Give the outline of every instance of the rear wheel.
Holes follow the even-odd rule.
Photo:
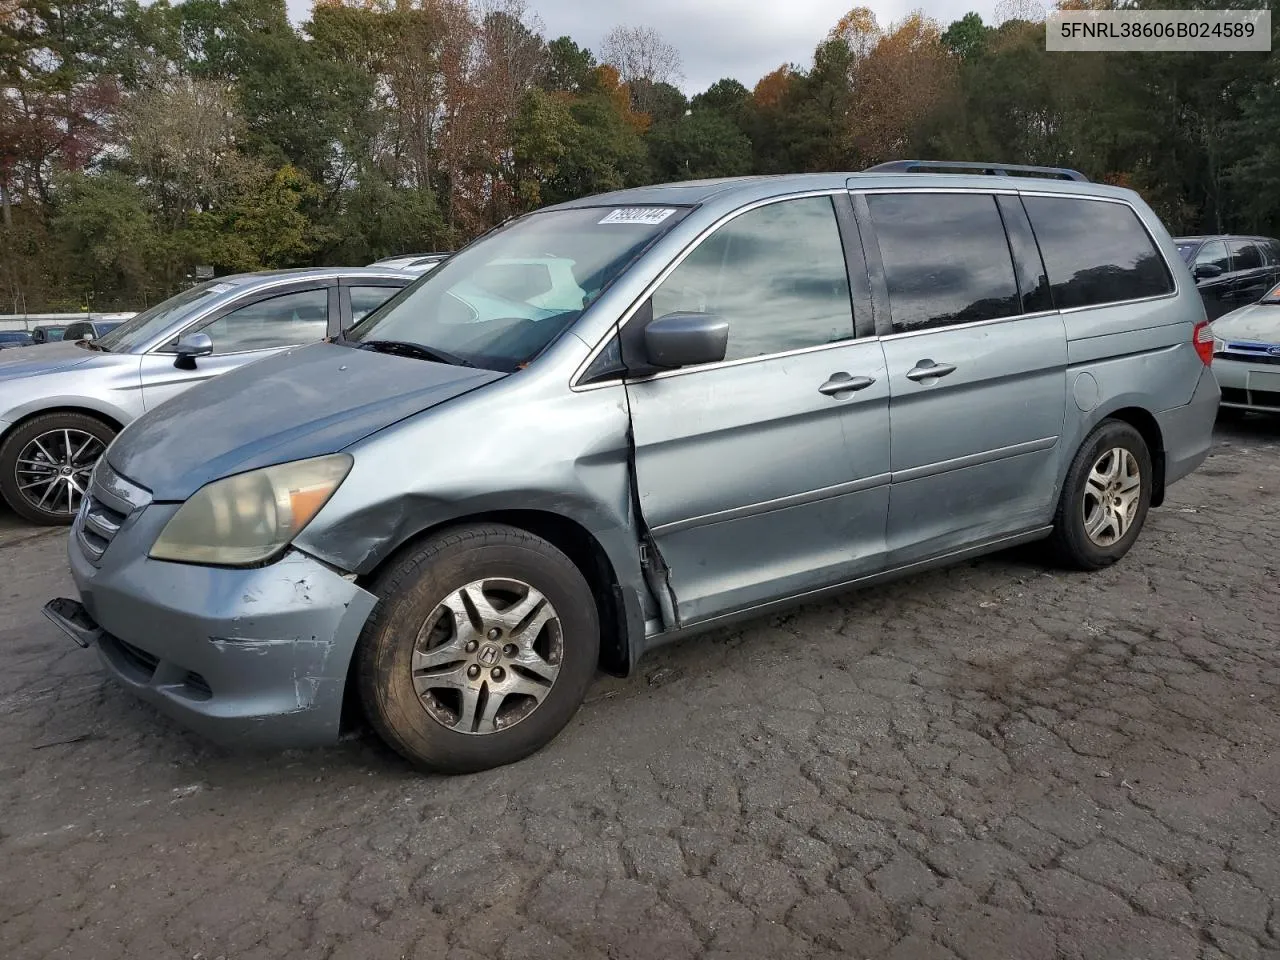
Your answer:
[[[599,625],[592,591],[573,563],[551,544],[520,529],[498,525],[478,525],[456,529],[431,540],[394,564],[374,587],[380,598],[359,643],[356,675],[360,697],[372,726],[387,743],[420,768],[451,773],[479,771],[520,760],[552,741],[576,712],[594,675],[599,649]]]
[[[67,412],[47,414],[35,417],[13,429],[0,446],[0,493],[11,508],[25,520],[42,525],[66,525],[73,520],[87,489],[91,472],[117,432],[108,424],[85,414]]]
[[[1085,439],[1069,470],[1055,517],[1050,546],[1057,559],[1067,566],[1084,570],[1097,570],[1114,563],[1129,551],[1143,527],[1151,502],[1153,473],[1150,451],[1141,434],[1129,424],[1118,420],[1106,420]]]

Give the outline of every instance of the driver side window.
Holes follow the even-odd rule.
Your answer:
[[[328,334],[328,289],[320,288],[294,292],[249,304],[225,315],[200,329],[212,339],[215,355],[237,353],[299,345],[321,340]]]
[[[726,361],[786,352],[852,338],[854,334],[852,302],[843,249],[831,197],[821,196],[784,201],[751,210],[731,220],[690,253],[651,296],[654,318],[677,312],[712,313],[729,323]]]
[[[1196,256],[1195,266],[1210,265],[1218,267],[1222,273],[1228,272],[1230,266],[1226,244],[1222,241],[1211,241],[1204,244]]]

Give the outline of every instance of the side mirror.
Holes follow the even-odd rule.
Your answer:
[[[83,341],[91,341],[95,340],[95,333],[91,330],[86,330],[80,338]]]
[[[1220,276],[1223,272],[1222,268],[1215,264],[1205,263],[1195,265],[1193,275],[1197,280],[1214,278]]]
[[[728,322],[714,315],[699,313],[672,313],[656,319],[648,324],[644,332],[645,351],[648,361],[655,367],[674,368],[718,362],[724,359],[727,347]]]
[[[176,346],[177,357],[173,366],[183,369],[195,369],[195,358],[210,355],[214,352],[211,338],[205,333],[191,333],[181,337]]]

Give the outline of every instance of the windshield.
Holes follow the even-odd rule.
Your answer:
[[[602,208],[545,211],[527,216],[501,228],[437,266],[353,327],[346,339],[372,347],[386,341],[412,344],[438,356],[509,373],[527,364],[572,324],[651,244],[677,224],[687,210],[665,207]]]
[[[1178,252],[1181,257],[1186,263],[1190,263],[1199,245],[1196,243],[1178,243],[1177,248]]]
[[[228,284],[211,281],[188,289],[135,316],[110,330],[97,341],[98,345],[113,352],[127,352],[149,341],[183,315],[192,311],[195,305],[229,289]]]

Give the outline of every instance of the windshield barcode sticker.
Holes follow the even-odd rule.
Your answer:
[[[630,224],[653,225],[660,224],[676,212],[674,209],[664,208],[640,207],[638,208],[622,208],[613,210],[601,220],[599,224]]]

